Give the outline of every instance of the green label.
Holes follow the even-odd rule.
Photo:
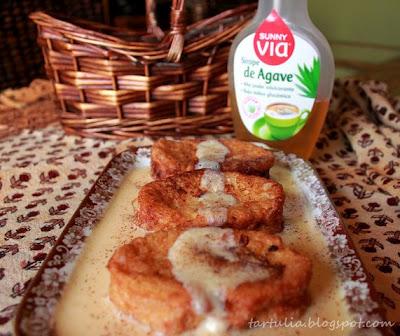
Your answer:
[[[274,34],[260,33],[260,42],[255,32],[243,39],[237,47],[234,58],[234,81],[237,104],[242,121],[249,132],[259,138],[270,141],[290,139],[301,130],[307,122],[317,95],[320,77],[320,62],[318,53],[312,45],[297,35],[293,34],[293,40],[286,49],[284,45],[274,44],[268,38],[281,39],[283,44],[285,38],[288,39],[285,34]],[[293,46],[291,53],[284,53],[285,49],[289,50]],[[268,46],[274,46],[275,49],[268,50]],[[256,53],[255,48],[259,48]]]

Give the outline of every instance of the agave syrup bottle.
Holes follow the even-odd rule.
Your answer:
[[[310,20],[307,7],[307,0],[259,0],[257,12],[250,24],[240,32],[233,42],[229,58],[229,74],[230,96],[235,132],[238,139],[266,142],[270,146],[294,153],[306,159],[310,157],[323,125],[327,113],[334,80],[334,62],[331,50],[326,39]]]

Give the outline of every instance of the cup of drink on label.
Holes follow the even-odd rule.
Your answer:
[[[296,130],[298,122],[299,122],[301,115],[300,111],[298,107],[294,105],[285,103],[275,103],[267,106],[264,115],[266,122],[270,128],[271,134],[275,139],[284,139],[288,138],[293,135]]]

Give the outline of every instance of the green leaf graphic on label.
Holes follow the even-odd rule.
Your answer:
[[[310,69],[305,63],[302,68],[302,66],[298,65],[298,74],[296,74],[296,77],[302,85],[296,84],[296,87],[302,92],[304,97],[313,98],[317,97],[318,88],[320,76],[320,62],[318,58],[314,58]]]

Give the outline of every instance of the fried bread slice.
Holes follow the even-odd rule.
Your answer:
[[[158,231],[136,239],[117,249],[107,265],[111,276],[109,295],[111,300],[120,311],[147,325],[154,331],[159,331],[167,335],[176,335],[190,329],[206,330],[218,326],[223,330],[233,328],[247,328],[250,320],[257,317],[281,319],[300,316],[307,307],[307,289],[310,281],[312,268],[311,261],[306,257],[284,246],[280,237],[260,231],[238,230],[207,227],[184,230]]]
[[[282,230],[284,194],[283,188],[279,183],[263,177],[246,175],[234,172],[220,172],[212,170],[198,170],[180,174],[161,180],[151,182],[142,187],[138,195],[138,209],[137,213],[138,225],[149,230],[160,230],[174,228],[181,228],[211,226],[231,227],[241,229],[262,229],[273,234]]]
[[[251,175],[268,176],[269,170],[274,165],[274,157],[272,152],[248,142],[232,139],[207,140],[191,139],[177,141],[171,140],[161,139],[153,144],[151,159],[151,166],[152,176],[157,179],[165,178],[180,173],[205,168],[219,169],[224,172],[233,171]]]

